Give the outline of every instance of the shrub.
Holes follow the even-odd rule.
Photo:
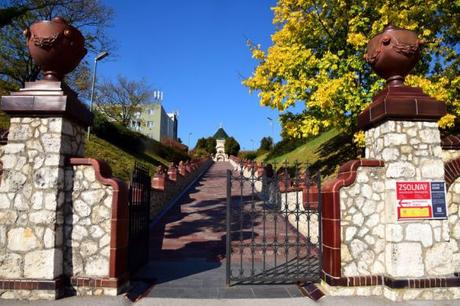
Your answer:
[[[108,121],[104,115],[96,112],[93,124],[93,133],[97,136],[125,150],[134,154],[155,154],[167,161],[173,162],[177,163],[182,160],[188,160],[189,156],[185,152],[169,147],[164,146],[159,142],[148,137],[140,133],[131,130],[117,123]]]

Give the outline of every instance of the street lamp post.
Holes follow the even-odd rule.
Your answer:
[[[274,134],[273,119],[271,117],[267,117],[267,121],[268,119],[271,127],[272,137],[273,144],[274,142]]]
[[[251,139],[250,140],[252,143],[252,151],[254,151],[255,150],[254,141],[255,140]]]
[[[188,137],[188,142],[189,152],[190,150],[190,138],[192,134],[192,132],[189,132]]]
[[[90,106],[90,110],[92,113],[93,109],[93,105],[94,93],[96,79],[97,63],[100,59],[101,60],[109,55],[110,54],[106,51],[102,51],[104,52],[101,52],[95,57],[94,62],[94,67],[93,74],[91,91]],[[87,140],[89,140],[90,132],[90,126],[88,126],[87,131]]]

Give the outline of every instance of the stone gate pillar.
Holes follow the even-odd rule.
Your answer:
[[[25,31],[33,58],[45,71],[45,80],[25,83],[25,87],[2,98],[1,109],[10,116],[11,120],[7,143],[1,160],[3,164],[3,173],[0,184],[0,297],[5,298],[36,299],[54,299],[62,294],[63,285],[63,235],[65,191],[65,163],[68,158],[83,156],[84,131],[91,121],[93,115],[78,99],[76,94],[61,81],[64,74],[74,69],[86,52],[81,34],[61,18],[57,18],[52,21],[37,23]]]
[[[63,205],[65,200],[64,185],[64,166],[67,158],[83,156],[83,148],[84,132],[92,117],[90,113],[78,100],[75,94],[60,82],[39,81],[27,83],[25,88],[6,97],[2,97],[1,109],[11,117],[8,139],[1,159],[3,163],[3,174],[0,186],[0,283],[4,289],[16,289],[4,294],[21,298],[55,298],[60,294],[61,278],[63,271]]]
[[[419,190],[410,190],[415,200],[424,198],[422,186],[438,186],[442,195],[445,177],[440,134],[437,121],[446,114],[446,105],[424,94],[421,89],[403,85],[404,77],[419,59],[420,43],[413,32],[389,26],[368,43],[367,59],[378,74],[387,79],[387,86],[373,98],[373,102],[358,116],[358,128],[365,131],[366,141],[366,159],[351,161],[343,165],[336,180],[324,184],[324,199],[323,222],[324,236],[323,245],[325,260],[323,271],[326,290],[331,294],[342,295],[382,295],[394,301],[417,299],[460,299],[460,266],[459,239],[452,235],[449,227],[456,226],[457,210],[451,211],[453,220],[446,210],[447,206],[405,209],[407,203],[398,198],[398,186],[421,186]],[[434,198],[434,187],[425,191]]]

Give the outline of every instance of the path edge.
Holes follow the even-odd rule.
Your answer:
[[[212,160],[207,167],[206,165],[201,171],[183,190],[171,200],[168,203],[165,207],[149,224],[149,230],[152,230],[160,221],[177,203],[196,183],[197,181],[201,179],[204,174],[209,170],[214,163]]]

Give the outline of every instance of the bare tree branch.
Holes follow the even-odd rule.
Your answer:
[[[109,118],[127,127],[132,120],[135,113],[141,110],[142,105],[152,103],[153,92],[154,90],[143,80],[139,81],[129,80],[123,76],[118,76],[116,82],[108,81],[104,81],[101,85],[97,87],[96,97],[94,102],[98,111],[104,114]]]

